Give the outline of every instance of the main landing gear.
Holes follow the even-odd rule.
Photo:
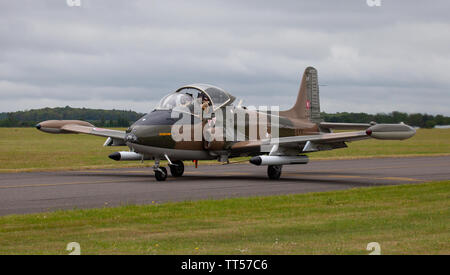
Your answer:
[[[267,172],[269,179],[273,180],[277,180],[281,178],[280,177],[282,172],[282,165],[269,165],[267,171]]]
[[[174,177],[181,177],[183,175],[184,171],[184,165],[182,161],[173,161],[171,165],[170,166],[171,175]]]

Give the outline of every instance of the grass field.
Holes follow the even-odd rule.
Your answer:
[[[67,254],[66,245],[70,242],[80,242],[82,254],[368,254],[366,247],[369,242],[379,242],[382,254],[450,254],[450,181],[432,183],[355,189],[343,191],[294,195],[186,202],[85,210],[76,210],[27,215],[16,215],[0,217],[0,254]]]
[[[32,128],[0,128],[0,172],[8,172],[34,170],[57,169],[70,169],[118,167],[143,166],[151,166],[150,161],[143,165],[138,162],[126,162],[118,163],[109,159],[108,154],[120,150],[127,150],[127,147],[101,147],[106,139],[98,137],[85,135],[53,135],[40,132]],[[309,154],[312,159],[333,158],[349,158],[395,156],[431,155],[450,154],[450,129],[420,129],[414,138],[403,141],[392,141],[370,140],[349,143],[349,148]]]

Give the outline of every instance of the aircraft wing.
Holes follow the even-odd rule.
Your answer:
[[[301,153],[335,149],[347,147],[346,142],[361,140],[371,138],[365,131],[359,131],[357,132],[329,133],[325,133],[316,135],[296,136],[277,138],[266,140],[261,143],[261,149],[267,151],[277,145],[276,149],[279,153],[289,155]]]
[[[125,140],[125,135],[126,135],[125,131],[121,131],[108,129],[98,128],[96,127],[82,126],[74,124],[69,124],[62,127],[60,128],[64,131],[75,133],[80,133],[94,135],[104,137],[108,137],[118,139]]]
[[[378,124],[371,126],[364,131],[345,132],[335,133],[322,133],[315,135],[294,136],[275,138],[252,142],[243,142],[237,143],[232,146],[232,150],[243,152],[243,151],[253,149],[257,146],[269,148],[273,148],[274,146],[278,146],[280,152],[284,152],[287,154],[297,154],[303,152],[309,152],[334,149],[347,147],[345,142],[357,141],[372,138],[388,140],[400,140],[410,138],[415,134],[415,130],[410,126],[403,124]]]
[[[47,133],[58,134],[79,134],[77,133],[86,134],[92,135],[109,138],[105,143],[105,146],[124,146],[126,133],[125,131],[114,130],[108,129],[98,128],[88,122],[75,120],[51,120],[39,123],[36,127],[39,130]]]
[[[294,136],[285,137],[253,141],[244,141],[236,143],[231,148],[234,153],[243,153],[247,151],[253,151],[260,149],[263,151],[270,151],[273,146],[278,146],[281,150],[286,151],[285,149],[291,149],[291,154],[297,154],[303,152],[318,151],[322,150],[346,147],[345,142],[360,140],[370,138],[365,131],[360,131],[356,132],[330,133],[325,133],[316,135]]]
[[[345,142],[367,139],[371,137],[364,131],[359,131],[357,132],[352,132],[332,133],[328,133],[316,135],[296,136],[276,138],[262,142],[262,145],[269,145],[278,144],[281,146],[286,146],[290,147],[292,146],[303,145],[307,142],[320,143],[328,143]]]
[[[318,124],[320,128],[328,129],[345,130],[364,130],[376,124],[374,123],[367,124],[365,123],[342,123],[326,122],[322,122]]]

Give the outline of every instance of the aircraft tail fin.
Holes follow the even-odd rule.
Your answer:
[[[296,102],[292,108],[288,110],[280,112],[280,115],[290,118],[299,119],[307,119],[311,121],[316,123],[321,122],[320,113],[320,105],[319,92],[318,77],[317,70],[312,67],[307,67],[304,72]]]

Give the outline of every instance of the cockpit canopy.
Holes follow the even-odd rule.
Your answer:
[[[200,105],[206,101],[210,107],[211,106],[213,111],[230,104],[235,100],[235,97],[231,95],[227,92],[217,87],[211,85],[203,84],[192,84],[180,88],[173,93],[168,95],[162,99],[156,108],[158,110],[171,110],[177,107],[186,107],[190,108],[194,105],[194,101],[197,100]]]
[[[194,100],[192,96],[186,95],[187,94],[173,93],[175,94],[170,94],[162,99],[156,109],[161,110],[171,110],[177,107],[186,106],[188,106],[192,104]]]

